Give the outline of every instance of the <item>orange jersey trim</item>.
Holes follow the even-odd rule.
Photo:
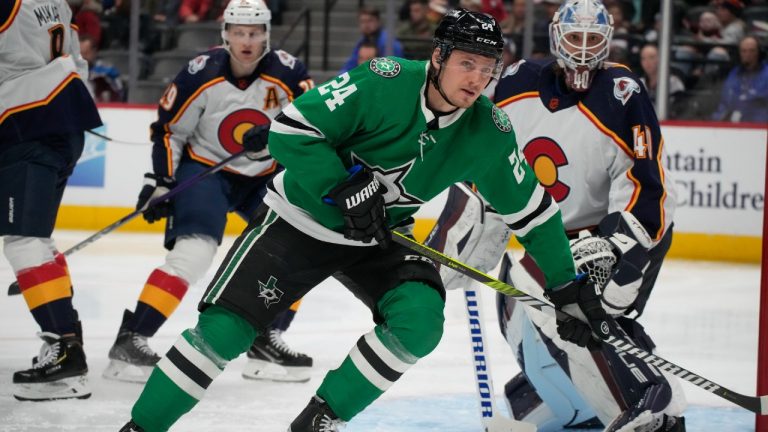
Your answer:
[[[578,105],[579,110],[602,132],[613,140],[629,157],[634,159],[634,153],[630,147],[614,132],[603,124],[582,102],[579,102]]]
[[[16,0],[10,15],[4,23],[0,23],[0,33],[2,33],[8,29],[11,25],[17,16],[21,6],[21,0]]]
[[[539,91],[533,91],[531,92],[527,92],[516,95],[499,102],[496,105],[500,107],[503,107],[509,104],[525,98],[539,97]]]
[[[194,160],[209,166],[215,165],[219,162],[203,157],[195,153],[192,148],[188,146],[188,155]],[[256,177],[259,177],[271,174],[276,170],[277,166],[277,162],[273,161],[271,166],[263,171],[256,175]],[[244,175],[242,173],[233,169],[224,166],[223,170],[229,172],[240,175]]]
[[[1,114],[0,115],[0,124],[9,116],[20,112],[47,105],[74,79],[80,79],[80,76],[76,72],[72,72],[46,97],[43,99],[38,101],[32,102],[8,109]]]
[[[173,169],[173,153],[170,141],[170,137],[172,134],[170,131],[169,126],[177,122],[189,106],[203,91],[212,86],[221,82],[225,81],[225,77],[219,77],[204,84],[186,100],[175,116],[167,123],[164,126],[166,133],[163,139],[167,157],[167,166],[168,174],[171,178],[174,174]]]
[[[260,74],[260,78],[266,81],[271,82],[277,85],[283,89],[286,93],[290,102],[294,101],[294,94],[290,89],[284,82],[277,78],[264,74]]]

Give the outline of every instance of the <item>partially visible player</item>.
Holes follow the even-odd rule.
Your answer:
[[[287,105],[313,85],[304,64],[284,51],[270,49],[270,12],[262,0],[232,0],[226,8],[222,28],[223,47],[215,48],[192,59],[170,84],[159,102],[158,120],[151,125],[153,172],[147,173],[136,208],[145,208],[150,200],[167,192],[178,182],[182,182],[233,154],[249,149],[247,156],[236,159],[223,170],[208,176],[167,202],[146,209],[143,215],[150,224],[167,216],[165,245],[168,250],[165,263],[149,275],[133,312],[126,310],[116,341],[109,352],[110,364],[104,372],[106,378],[144,383],[159,357],[146,343],[179,305],[189,286],[202,278],[210,266],[223,236],[228,212],[235,212],[248,221],[266,193],[266,184],[280,168],[263,147],[257,137],[266,133],[271,120]],[[259,335],[248,353],[249,361],[242,374],[245,378],[297,381],[308,381],[312,358],[288,348],[281,335],[288,327],[298,306],[298,302],[279,316],[268,331]]]
[[[458,9],[445,16],[436,30],[431,60],[412,61],[391,57],[375,58],[299,97],[275,119],[269,135],[269,151],[286,169],[275,177],[255,218],[235,243],[200,303],[198,325],[185,331],[156,367],[131,413],[133,419],[122,431],[165,431],[204,396],[207,388],[231,360],[245,351],[255,334],[261,333],[278,313],[330,276],[336,277],[370,309],[374,326],[360,338],[338,367],[328,373],[304,410],[290,423],[291,432],[332,432],[369,406],[439,343],[443,333],[445,294],[439,273],[431,260],[391,241],[390,228],[410,230],[410,218],[420,206],[457,181],[473,180],[495,206],[545,272],[550,296],[563,308],[562,298],[578,304],[592,320],[597,337],[608,337],[601,331],[605,314],[595,293],[595,285],[576,275],[558,209],[519,153],[509,118],[480,93],[499,73],[504,40],[499,25],[490,16]]]
[[[650,99],[634,74],[621,65],[606,63],[613,29],[611,18],[599,0],[568,0],[560,7],[550,27],[551,52],[557,60],[523,60],[506,69],[495,90],[495,102],[510,116],[523,152],[542,183],[561,208],[579,270],[589,271],[606,259],[617,264],[605,270],[601,300],[606,311],[615,318],[613,331],[631,338],[635,343],[651,352],[655,345],[637,321],[644,309],[672,239],[672,220],[676,202],[673,183],[665,171],[664,141]],[[517,419],[536,423],[541,431],[558,431],[564,428],[605,427],[605,431],[684,431],[685,398],[676,379],[630,355],[617,355],[611,346],[593,347],[588,334],[566,342],[553,319],[500,295],[500,322],[523,371],[504,387],[507,400]],[[429,242],[487,272],[496,266],[506,246],[503,226],[493,211],[483,217],[461,214],[456,208],[446,207]],[[537,262],[527,253],[519,264],[507,257],[500,278],[509,280],[514,273],[518,284],[526,281],[540,294],[543,287]],[[453,204],[473,198],[466,188],[452,189]],[[452,275],[445,269],[446,286],[466,283]]]
[[[84,146],[84,131],[100,126],[101,119],[84,83],[88,74],[87,63],[80,57],[78,36],[71,23],[72,13],[65,0],[7,0],[0,3],[0,231],[4,241],[4,253],[14,272],[27,305],[41,330],[39,335],[44,341],[40,354],[33,359],[33,368],[13,374],[13,393],[18,400],[38,400],[86,398],[91,394],[87,380],[87,366],[82,344],[82,332],[72,302],[72,285],[64,257],[57,252],[51,236],[64,189]]]

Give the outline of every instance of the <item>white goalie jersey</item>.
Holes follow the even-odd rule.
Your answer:
[[[514,127],[518,142],[540,181],[560,206],[566,229],[571,232],[592,228],[607,214],[619,211],[630,211],[641,223],[654,240],[658,241],[670,226],[676,203],[674,185],[664,167],[666,157],[663,140],[655,113],[643,87],[629,70],[621,66],[609,64],[597,72],[589,93],[559,92],[551,76],[556,73],[555,61],[537,62],[523,60],[506,69],[495,91],[495,103],[508,114]]]

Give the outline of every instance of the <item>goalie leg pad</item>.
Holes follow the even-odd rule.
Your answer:
[[[485,272],[492,270],[497,264],[508,244],[511,232],[498,214],[487,209],[482,198],[463,183],[451,186],[446,203],[435,226],[426,240],[426,244],[479,270]],[[467,286],[472,282],[465,276],[441,265],[440,273],[447,290]]]

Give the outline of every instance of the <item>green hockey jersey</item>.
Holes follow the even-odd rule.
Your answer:
[[[469,108],[437,116],[428,108],[426,101],[428,63],[391,57],[374,59],[304,94],[284,109],[272,123],[268,147],[273,157],[286,168],[276,176],[264,201],[290,224],[317,239],[335,243],[362,246],[373,245],[346,239],[342,236],[343,218],[339,209],[321,200],[331,189],[348,177],[347,169],[357,163],[372,170],[386,189],[385,198],[390,227],[401,223],[415,213],[418,208],[454,183],[468,181],[474,183],[482,195],[500,212],[519,240],[545,273],[548,287],[573,279],[575,273],[569,247],[557,205],[543,189],[517,146],[512,125],[507,115],[482,96]]]

